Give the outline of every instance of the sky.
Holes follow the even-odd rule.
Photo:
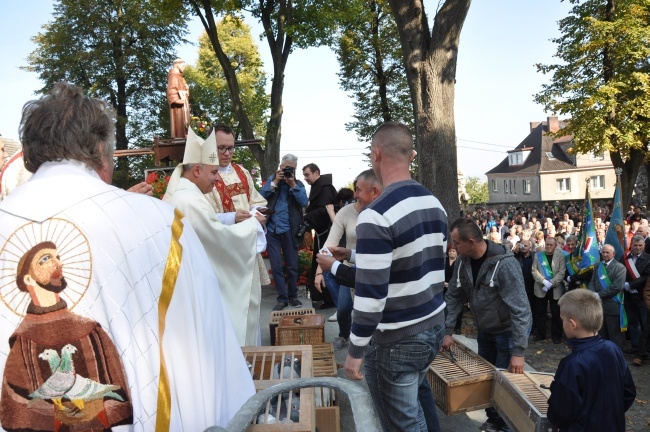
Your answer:
[[[558,21],[567,15],[571,4],[557,0],[473,0],[461,34],[458,58],[455,109],[459,169],[468,177],[477,177],[482,181],[487,180],[484,174],[506,157],[506,151],[514,148],[529,134],[529,122],[545,120],[549,115],[532,98],[550,78],[536,71],[535,63],[553,63],[556,46],[549,40],[559,36]],[[320,47],[296,51],[290,55],[285,73],[284,108],[280,154],[293,153],[299,157],[298,167],[315,162],[323,173],[332,173],[335,187],[339,188],[352,181],[357,174],[369,167],[363,155],[367,145],[358,141],[354,132],[345,131],[345,123],[351,120],[353,113],[352,98],[339,88],[337,73],[340,69],[331,48]],[[19,2],[0,0],[0,38],[3,42],[2,57],[4,62],[0,111],[0,135],[17,140],[22,106],[42,87],[37,74],[20,70],[27,64],[26,57],[36,48],[31,40],[52,17],[52,0],[23,0]],[[204,29],[196,19],[190,25],[189,41],[194,43],[178,47],[178,55],[191,64],[197,59],[196,41]],[[267,42],[258,39],[262,27],[252,20],[248,20],[270,78],[273,73]],[[435,1],[425,1],[425,9],[432,24]]]

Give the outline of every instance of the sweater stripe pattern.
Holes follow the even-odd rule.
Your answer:
[[[360,213],[357,224],[356,277],[353,319],[348,352],[353,358],[362,358],[370,340],[378,344],[391,343],[416,334],[444,322],[443,311],[445,306],[443,296],[445,257],[447,238],[447,215],[438,199],[416,181],[407,180],[394,183],[385,188],[381,195]]]

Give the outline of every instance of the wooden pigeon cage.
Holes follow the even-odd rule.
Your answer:
[[[492,396],[493,403],[499,413],[512,429],[521,432],[550,432],[558,430],[547,420],[548,399],[550,395],[550,386],[554,378],[554,374],[525,372],[521,374],[516,374],[501,370],[497,370],[495,375]]]
[[[277,345],[300,345],[307,344],[311,345],[324,343],[324,316],[321,314],[311,314],[297,317],[293,316],[286,316],[282,317],[276,329],[276,339],[275,341]]]
[[[301,345],[299,346],[287,346],[269,347],[265,346],[253,347],[241,347],[252,377],[257,392],[270,386],[293,379],[313,377],[313,351],[311,345]],[[315,431],[315,419],[314,392],[312,388],[304,388],[299,390],[300,409],[297,422],[286,421],[268,424],[269,414],[277,419],[282,417],[281,413],[282,395],[273,398],[277,407],[274,411],[270,400],[265,408],[248,430],[252,432],[306,432]],[[300,377],[295,371],[291,372],[289,378],[283,375],[275,376],[273,370],[279,362],[281,371],[285,357],[291,357],[291,364],[294,364],[294,360],[298,360],[300,364]],[[294,398],[294,392],[289,392],[285,403],[290,406]]]
[[[300,309],[287,309],[279,311],[272,311],[271,314],[269,326],[270,336],[270,341],[272,346],[276,345],[276,330],[282,318],[286,316],[294,316],[292,317],[307,315],[311,315],[315,314],[315,308],[302,308]]]
[[[440,352],[429,367],[426,377],[432,389],[436,403],[441,408],[445,414],[449,415],[486,408],[491,406],[492,387],[495,369],[491,364],[456,340],[454,349],[450,352]]]
[[[318,432],[340,432],[341,425],[340,420],[340,410],[334,389],[324,388],[314,388],[315,396],[315,421]],[[332,343],[312,344],[313,354],[313,377],[338,377],[335,353]]]

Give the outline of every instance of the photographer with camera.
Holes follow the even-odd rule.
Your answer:
[[[309,204],[304,185],[296,179],[295,172],[297,165],[297,157],[291,154],[287,154],[282,157],[278,171],[268,179],[259,192],[268,202],[268,208],[276,211],[267,218],[267,250],[271,264],[273,279],[278,296],[276,305],[272,310],[279,311],[290,305],[297,308],[302,307],[302,303],[297,298],[298,262],[298,249],[302,242],[302,236],[297,235],[303,223],[303,208]],[[287,274],[286,281],[283,271],[282,257],[284,257]]]

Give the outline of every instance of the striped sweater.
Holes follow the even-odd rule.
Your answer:
[[[355,358],[362,358],[371,339],[378,344],[392,343],[421,332],[444,322],[443,310],[445,306],[443,298],[445,255],[447,240],[447,216],[438,199],[416,181],[406,180],[390,184],[378,198],[360,213],[357,224],[356,277],[353,321],[348,354]]]

